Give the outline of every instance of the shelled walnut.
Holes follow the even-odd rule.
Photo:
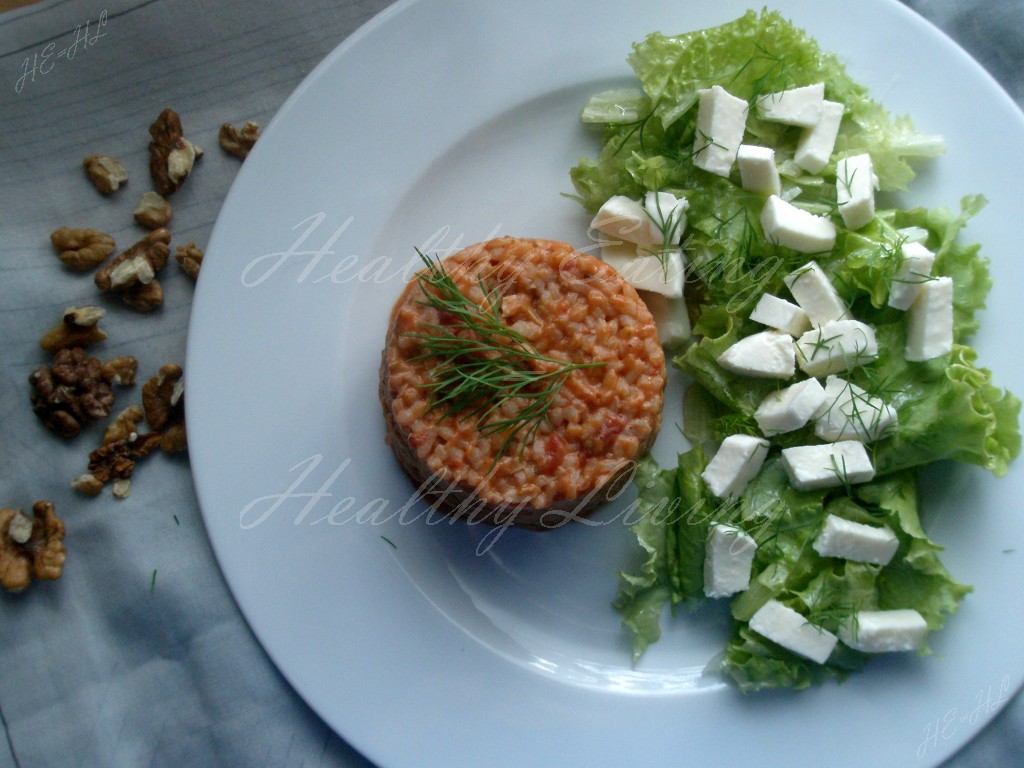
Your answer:
[[[51,242],[62,262],[71,269],[84,272],[97,266],[105,260],[115,249],[115,240],[109,235],[92,229],[70,228],[65,226],[53,231],[50,236]]]
[[[119,386],[133,386],[136,382],[138,362],[134,356],[119,356],[101,364],[101,376],[106,383]]]
[[[122,423],[110,433],[108,441],[106,434],[102,445],[90,453],[87,472],[72,481],[72,487],[82,493],[93,496],[98,495],[106,484],[112,481],[126,481],[132,476],[137,462],[160,447],[162,435],[156,432],[140,433],[136,431],[131,431],[121,437],[120,432],[129,427],[128,420]],[[123,498],[128,494],[121,492],[118,497]]]
[[[74,347],[85,347],[106,339],[108,335],[99,328],[98,322],[106,313],[102,308],[93,306],[71,307],[64,310],[61,322],[46,332],[40,342],[40,347],[50,353]]]
[[[117,191],[121,185],[128,181],[128,174],[119,160],[113,157],[102,155],[90,155],[83,160],[83,167],[90,180],[99,192],[106,195],[110,195]]]
[[[33,410],[44,426],[62,438],[70,439],[78,435],[85,426],[110,414],[114,399],[113,391],[108,383],[103,380],[100,360],[87,355],[83,349],[77,347],[57,351],[51,364],[42,366],[29,375],[29,381],[32,388],[30,396]]]
[[[0,586],[11,592],[18,592],[26,588],[34,580],[56,580],[62,575],[67,550],[63,542],[65,531],[64,523],[56,515],[54,506],[50,501],[40,500],[33,505],[33,518],[28,518],[22,511],[8,508],[0,509]]]
[[[163,110],[149,129],[152,139],[149,145],[150,159],[150,172],[156,191],[165,196],[169,196],[179,189],[192,171],[195,161],[203,155],[202,149],[184,138],[180,117],[174,110],[169,108]]]
[[[187,448],[184,414],[184,385],[182,368],[175,364],[166,364],[160,368],[158,374],[150,379],[143,385],[142,398],[146,421],[153,430],[161,433],[161,449],[168,454],[183,451]]]
[[[142,311],[150,311],[162,305],[163,299],[162,289],[156,278],[157,273],[166,265],[170,251],[170,232],[164,227],[152,232],[125,251],[112,258],[96,273],[95,282],[98,288],[105,293],[113,291],[118,293],[126,304]]]
[[[190,278],[194,280],[198,279],[199,272],[204,258],[204,253],[194,242],[190,242],[183,246],[177,246],[175,253],[175,259],[183,270]]]
[[[123,440],[135,439],[138,435],[138,426],[145,416],[141,406],[133,404],[124,409],[120,414],[111,421],[104,432],[102,441],[104,445]]]
[[[144,409],[138,405],[131,405],[123,410],[106,428],[99,448],[90,453],[87,472],[73,480],[71,484],[74,489],[84,494],[92,496],[98,495],[109,481],[119,483],[116,496],[125,499],[131,487],[129,481],[137,461],[159,448],[161,435],[155,432],[141,433],[138,426],[144,419]]]
[[[238,128],[229,123],[224,123],[221,127],[219,133],[219,143],[225,151],[244,160],[250,152],[260,135],[260,126],[254,122],[248,121]]]
[[[166,227],[171,220],[173,212],[171,204],[162,196],[156,192],[148,191],[142,195],[139,202],[133,210],[133,216],[136,222],[151,230]]]

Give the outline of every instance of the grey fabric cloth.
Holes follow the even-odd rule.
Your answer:
[[[172,199],[174,246],[193,240],[202,248],[240,163],[216,148],[220,123],[266,122],[314,65],[356,28],[388,4],[385,0],[260,0],[218,3],[112,0],[102,7],[82,0],[53,0],[0,15],[0,348],[0,506],[30,507],[35,499],[51,499],[66,522],[69,553],[64,578],[0,600],[0,768],[60,766],[366,766],[370,764],[324,725],[276,671],[235,606],[206,538],[185,456],[155,455],[137,469],[129,499],[84,498],[72,491],[68,482],[85,471],[88,451],[99,442],[98,426],[67,443],[45,432],[28,407],[27,375],[47,359],[37,344],[43,330],[57,323],[65,306],[97,303],[92,278],[62,269],[48,243],[49,232],[61,225],[97,228],[111,233],[121,245],[141,236],[130,212],[147,185],[147,127],[163,107],[172,106],[183,116],[187,137],[207,150],[188,185]],[[907,4],[938,24],[988,68],[1019,103],[1024,102],[1024,3],[908,0]],[[162,311],[145,316],[108,302],[100,356],[137,355],[140,381],[154,375],[163,363],[183,361],[193,285],[173,263],[160,276],[166,296]],[[1024,703],[1019,696],[949,766],[1016,765],[1024,751]],[[127,187],[106,200],[85,182],[80,160],[93,152],[121,157],[131,177]],[[118,391],[115,411],[138,401],[138,387]]]

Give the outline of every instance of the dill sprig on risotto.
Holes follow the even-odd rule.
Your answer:
[[[503,323],[499,288],[477,281],[484,298],[480,305],[463,293],[439,260],[433,259],[416,250],[426,266],[416,277],[425,298],[420,303],[434,309],[450,322],[423,324],[420,332],[404,334],[419,342],[423,352],[412,360],[436,359],[431,378],[423,387],[429,394],[432,408],[441,409],[446,416],[475,419],[481,435],[507,434],[497,457],[503,455],[518,435],[522,434],[521,446],[528,445],[547,416],[556,394],[573,370],[604,365],[600,362],[572,363],[539,353],[524,335]],[[521,403],[511,416],[507,414],[506,404],[513,400]]]

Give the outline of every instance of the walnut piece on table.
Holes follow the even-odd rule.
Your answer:
[[[137,438],[139,431],[138,426],[145,416],[141,406],[133,404],[124,409],[121,413],[110,422],[103,434],[102,443],[104,445],[120,441],[129,441]]]
[[[166,227],[172,219],[173,211],[172,207],[168,200],[158,193],[153,191],[147,191],[142,196],[139,202],[133,210],[133,217],[137,223],[151,230]]]
[[[76,491],[91,496],[97,496],[108,482],[115,481],[114,494],[117,498],[126,498],[132,488],[129,480],[138,461],[159,447],[161,436],[157,433],[141,433],[139,426],[145,415],[140,405],[131,405],[123,410],[106,428],[100,447],[90,453],[87,472],[73,480],[71,484]]]
[[[229,123],[225,123],[221,126],[218,137],[221,147],[227,152],[243,160],[247,157],[260,135],[260,127],[256,122],[247,121],[240,129]]]
[[[64,523],[56,515],[54,506],[50,501],[40,500],[33,505],[33,518],[28,518],[22,511],[8,508],[0,509],[0,586],[11,592],[21,592],[34,580],[56,580],[62,575],[67,550],[63,542],[65,531]]]
[[[198,279],[199,272],[204,258],[204,253],[195,243],[191,241],[185,245],[176,247],[175,258],[183,271],[193,280]]]
[[[51,243],[57,252],[59,260],[73,270],[84,272],[97,266],[113,253],[115,246],[115,241],[110,235],[91,229],[65,227],[53,231],[50,236]]]
[[[126,305],[141,311],[149,311],[163,305],[163,291],[155,276],[166,265],[170,252],[170,233],[165,227],[153,231],[126,250],[109,260],[95,275],[95,284],[104,293],[117,292]]]
[[[110,414],[114,399],[113,391],[108,383],[103,379],[100,360],[90,356],[80,347],[58,350],[51,364],[42,366],[31,373],[29,379],[32,390],[30,396],[33,410],[44,426],[62,438],[69,439],[76,437],[84,427]]]
[[[186,450],[187,446],[184,415],[184,384],[182,368],[176,364],[166,364],[160,368],[158,374],[150,379],[143,385],[142,400],[146,421],[153,430],[161,433],[161,449],[166,453],[174,453]]]
[[[128,480],[131,476],[138,461],[159,448],[161,444],[162,434],[154,432],[142,433],[134,430],[125,436],[107,442],[105,437],[102,445],[90,453],[87,472],[72,481],[71,486],[81,493],[92,496],[98,495],[107,483]],[[126,498],[130,485],[121,484],[118,489],[117,498]]]
[[[105,310],[97,306],[71,307],[64,310],[61,322],[46,332],[40,342],[40,348],[51,353],[74,347],[85,347],[106,339],[108,335],[99,328],[98,321],[105,315]]]
[[[117,191],[121,186],[128,181],[128,173],[118,159],[110,156],[102,155],[90,155],[83,160],[83,167],[88,177],[97,190],[105,195],[110,195]]]
[[[101,365],[101,376],[106,383],[119,386],[133,386],[136,382],[138,362],[134,356],[120,356],[111,359]]]
[[[163,110],[149,129],[152,140],[149,145],[150,159],[150,172],[156,191],[166,197],[180,189],[192,170],[196,160],[202,157],[202,149],[184,138],[182,125],[179,115],[171,108]]]

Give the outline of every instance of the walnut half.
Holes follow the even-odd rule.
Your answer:
[[[110,235],[91,229],[61,227],[51,233],[50,240],[60,260],[71,269],[82,272],[92,269],[104,261],[115,250],[115,241]]]
[[[132,246],[109,261],[95,274],[95,282],[98,288],[105,293],[113,291],[118,293],[126,304],[142,311],[148,311],[163,305],[163,292],[155,276],[166,265],[170,252],[170,232],[164,227],[150,233]]]
[[[152,140],[149,145],[150,159],[150,171],[155,190],[166,197],[177,191],[191,173],[195,160],[202,158],[203,150],[184,138],[180,116],[172,109],[168,108],[163,110],[149,129]]]
[[[44,426],[62,438],[70,439],[78,435],[85,426],[110,414],[114,399],[113,391],[102,375],[102,364],[98,359],[88,356],[82,348],[76,348],[58,350],[50,365],[45,365],[35,370],[29,377],[33,410]]]
[[[56,515],[54,506],[50,501],[40,500],[33,505],[33,516],[31,520],[19,510],[6,508],[0,510],[0,586],[11,592],[18,592],[26,588],[34,580],[56,580],[62,575],[67,550],[63,542],[65,531],[64,523]]]
[[[40,341],[40,347],[51,353],[74,347],[85,347],[108,338],[105,333],[99,328],[98,321],[104,316],[105,312],[102,308],[93,306],[84,307],[70,307],[64,310],[61,322],[49,330]]]

